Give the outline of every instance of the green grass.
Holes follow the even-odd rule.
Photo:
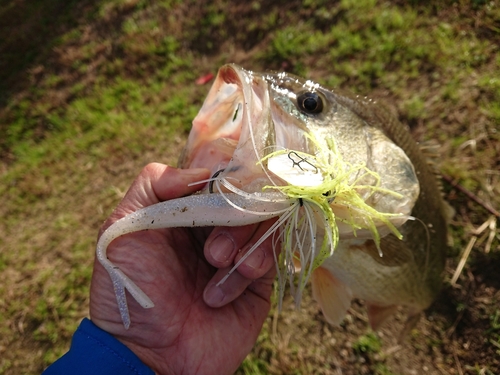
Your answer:
[[[359,337],[353,344],[353,348],[356,353],[360,355],[370,355],[375,354],[379,352],[381,348],[381,342],[379,337],[375,333],[371,332]]]
[[[494,347],[495,350],[498,355],[500,355],[500,310],[496,309],[498,310],[495,310],[494,314],[490,316],[490,327],[486,332],[490,342]]]
[[[0,284],[0,374],[36,374],[67,350],[71,336],[79,320],[87,315],[89,283],[97,230],[141,168],[151,160],[174,164],[190,127],[209,87],[194,85],[197,77],[216,70],[221,64],[234,61],[252,70],[277,69],[307,76],[328,86],[341,86],[356,93],[378,97],[411,126],[418,140],[434,139],[441,144],[438,168],[498,209],[500,205],[500,176],[497,172],[500,152],[500,81],[496,74],[500,69],[500,9],[498,2],[443,1],[430,6],[419,2],[335,1],[250,2],[239,7],[225,0],[207,2],[160,0],[45,1],[21,3],[10,0],[0,6],[0,110],[0,278],[10,281]],[[366,323],[352,318],[340,328],[333,328],[321,321],[315,302],[307,298],[302,312],[286,309],[276,324],[271,314],[253,351],[244,362],[237,374],[334,374],[340,363],[344,374],[367,373],[390,374],[396,364],[379,355],[388,341],[365,333]],[[463,365],[495,372],[500,366],[495,343],[499,343],[495,304],[470,305],[466,296],[456,295],[452,306],[463,305],[467,313],[475,317],[473,308],[483,309],[477,324],[490,338],[470,353],[458,352]],[[457,255],[468,241],[471,226],[481,225],[489,215],[484,209],[445,185],[445,195],[456,209],[453,253]],[[415,356],[434,342],[433,351],[446,353],[447,338],[443,334],[449,318],[444,307],[436,312],[441,334],[422,323],[411,340],[416,349],[405,354]],[[499,252],[498,234],[492,244],[492,252]],[[478,281],[477,294],[490,291]],[[457,336],[458,343],[467,343],[468,337]],[[429,367],[440,359],[427,357]],[[484,240],[476,251],[483,251]]]

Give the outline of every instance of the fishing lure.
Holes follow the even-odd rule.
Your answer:
[[[227,279],[264,240],[274,235],[274,244],[281,243],[281,251],[278,259],[275,254],[278,279],[279,309],[281,309],[286,284],[289,284],[297,306],[300,305],[302,292],[313,271],[322,264],[325,259],[333,254],[340,238],[339,223],[344,224],[343,235],[350,229],[352,236],[357,237],[359,231],[369,232],[376,245],[382,258],[383,253],[380,247],[380,237],[391,231],[397,238],[402,239],[402,235],[391,221],[396,217],[401,218],[404,214],[379,212],[365,202],[375,193],[390,194],[397,198],[402,197],[399,193],[380,187],[380,176],[363,165],[353,165],[344,161],[332,138],[328,138],[324,146],[310,134],[303,133],[318,151],[313,155],[296,150],[283,149],[272,152],[263,157],[258,163],[285,182],[282,186],[277,184],[264,186],[264,190],[274,190],[283,193],[285,198],[295,202],[281,214],[278,220],[262,237],[234,266],[218,284],[224,283]],[[238,194],[239,190],[223,178],[216,178],[215,183],[220,194],[224,197],[223,186]],[[348,214],[341,216],[335,214],[336,208]],[[242,211],[249,213],[245,207],[235,207]]]

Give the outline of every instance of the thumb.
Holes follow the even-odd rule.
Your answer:
[[[101,231],[105,230],[110,225],[121,218],[141,208],[153,205],[162,201],[173,199],[188,195],[198,190],[202,185],[187,186],[191,183],[209,178],[210,176],[210,170],[201,168],[191,169],[180,169],[157,163],[151,163],[146,165],[134,181],[122,200],[102,227]]]

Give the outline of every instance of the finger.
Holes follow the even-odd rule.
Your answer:
[[[204,254],[207,261],[213,266],[219,268],[223,268],[232,265],[235,258],[239,250],[245,246],[253,236],[257,229],[258,223],[239,227],[216,227],[208,237],[204,247]]]
[[[234,257],[234,261],[227,266],[219,269],[207,285],[204,294],[204,300],[210,306],[215,307],[219,307],[231,302],[237,298],[248,288],[255,285],[254,279],[260,281],[264,277],[272,272],[271,279],[275,274],[273,240],[272,235],[270,236],[256,248],[254,246],[274,223],[274,219],[259,224],[255,231],[250,235],[250,227],[249,225],[246,232],[240,229],[240,231],[233,231],[234,228],[223,228],[224,235],[231,235],[235,237],[234,241],[243,241],[250,236],[243,249]],[[232,268],[250,249],[252,252],[241,264],[237,269],[231,273],[224,283],[217,285],[232,269]]]
[[[220,268],[226,267],[237,262],[263,235],[276,220],[272,219],[266,222],[238,227],[216,227],[208,237],[204,247],[204,251],[205,257],[209,263],[215,267]],[[253,278],[259,277],[266,271],[254,274],[253,269],[260,268],[260,265],[268,266],[268,260],[270,254],[272,257],[272,235],[263,245],[262,249],[258,250],[255,255],[250,255],[242,269],[244,273],[251,272],[247,275]]]
[[[233,272],[222,284],[217,285],[227,274],[232,268],[228,267],[219,269],[211,280],[207,285],[204,291],[203,297],[206,304],[215,308],[221,307],[236,300],[240,296],[244,295],[246,290],[251,292],[264,300],[268,301],[272,291],[272,286],[276,271],[273,266],[263,277],[256,280],[249,279],[245,277],[238,272]]]
[[[275,260],[274,250],[279,251],[279,245],[275,243],[275,237],[271,234],[261,243],[256,248],[255,245],[263,236],[268,234],[270,227],[276,222],[275,218],[261,223],[257,228],[252,237],[234,259],[234,263],[237,264],[242,258],[246,256],[245,260],[238,266],[237,271],[243,276],[249,279],[257,279],[263,276],[272,268],[274,268]],[[247,256],[248,251],[252,252]]]
[[[181,197],[192,193],[199,189],[200,185],[189,186],[190,183],[203,180],[210,176],[210,171],[206,169],[179,169],[158,163],[150,163],[141,171],[139,175],[134,181],[122,200],[103,226],[102,229],[106,228],[114,222],[130,213],[142,208],[167,200]]]
[[[217,285],[227,274],[230,271],[231,267],[218,269],[215,275],[207,285],[204,291],[203,297],[205,302],[208,305],[212,307],[221,307],[231,302],[243,293],[246,288],[252,283],[251,279],[246,278],[237,272],[233,272],[221,285]]]

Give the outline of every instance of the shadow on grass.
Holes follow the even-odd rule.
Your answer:
[[[10,96],[19,91],[25,89],[33,83],[29,81],[28,70],[37,62],[46,60],[58,38],[72,28],[84,22],[86,15],[91,14],[97,9],[98,0],[51,0],[31,1],[9,0],[0,6],[0,107],[4,107]]]
[[[77,74],[70,74],[77,71],[76,61],[72,51],[82,46],[72,46],[72,40],[78,40],[78,36],[88,25],[100,35],[105,36],[120,29],[124,19],[134,8],[138,1],[132,1],[114,8],[103,17],[101,13],[107,4],[114,5],[111,0],[42,0],[38,1],[8,0],[0,4],[0,134],[6,134],[0,138],[0,160],[8,164],[16,159],[11,153],[11,147],[27,139],[36,140],[44,138],[46,132],[51,126],[43,116],[71,99],[69,94],[70,88],[83,79]],[[60,84],[54,84],[50,93],[48,91],[47,77],[64,77]],[[66,54],[62,60],[60,54]]]

